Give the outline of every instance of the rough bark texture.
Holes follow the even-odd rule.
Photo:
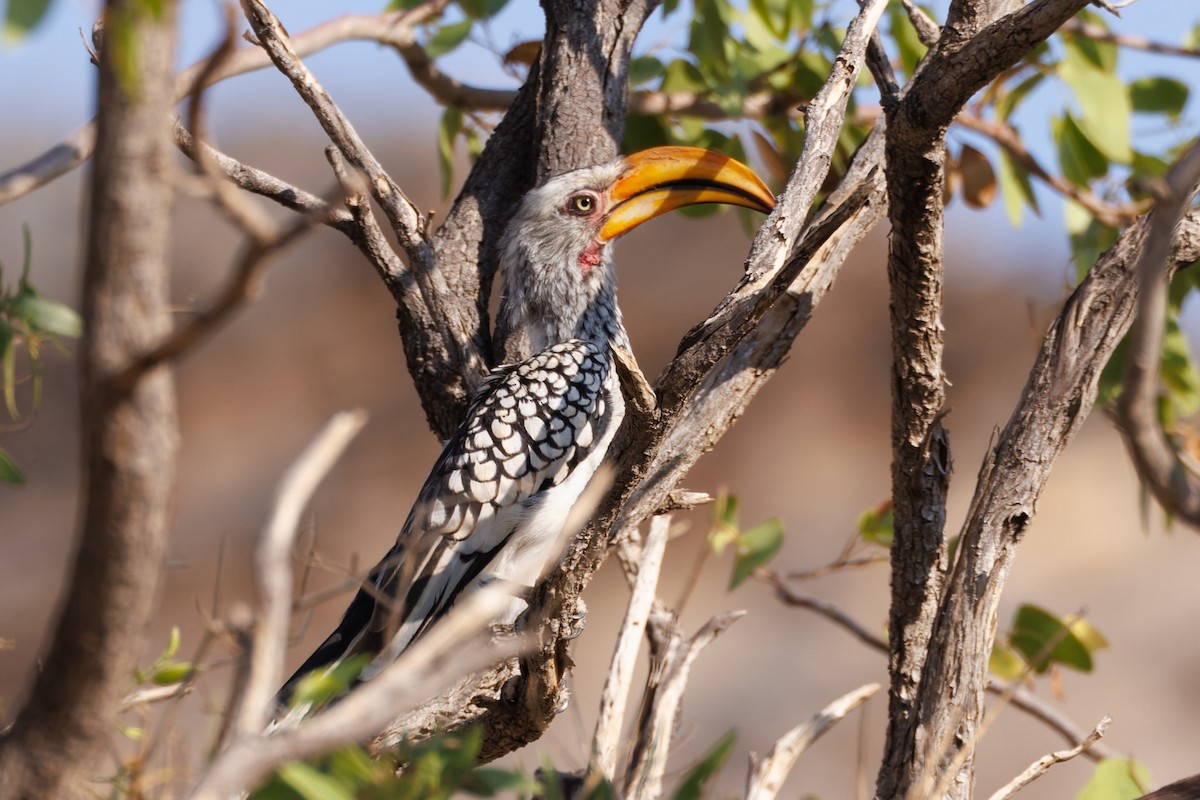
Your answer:
[[[97,149],[92,172],[83,294],[85,335],[81,342],[85,491],[78,548],[52,646],[29,699],[12,728],[0,742],[0,794],[7,798],[91,797],[101,789],[90,782],[113,774],[116,765],[106,764],[119,698],[127,690],[155,604],[170,515],[177,444],[174,389],[169,369],[157,368],[129,387],[118,385],[113,379],[171,328],[167,303],[167,251],[171,200],[170,159],[173,146],[167,112],[173,102],[174,3],[164,2],[160,17],[147,12],[148,4],[129,0],[110,3],[104,13],[111,46],[101,56]],[[132,58],[138,70],[122,84],[115,65],[119,57]],[[119,26],[128,26],[128,38],[111,34]]]
[[[893,341],[892,477],[894,524],[890,656],[889,728],[876,790],[879,798],[903,797],[910,788],[940,777],[966,741],[972,739],[983,708],[953,710],[966,725],[957,741],[943,742],[945,728],[917,723],[937,716],[921,703],[939,705],[940,700],[919,691],[925,660],[945,589],[945,548],[946,496],[951,466],[948,435],[942,425],[945,377],[942,371],[943,173],[946,128],[972,95],[1054,31],[1085,3],[1081,0],[1042,0],[996,20],[1004,4],[979,0],[956,0],[951,6],[942,36],[906,87],[901,101],[888,107],[887,173],[891,230],[888,265]],[[946,796],[962,799],[970,795],[973,772],[969,749]],[[985,667],[991,642],[984,647],[959,654]],[[971,691],[983,692],[983,680]]]

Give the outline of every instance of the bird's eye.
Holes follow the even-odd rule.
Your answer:
[[[579,216],[588,216],[594,212],[596,208],[597,200],[592,194],[586,193],[579,193],[572,196],[568,199],[566,210],[572,215]]]

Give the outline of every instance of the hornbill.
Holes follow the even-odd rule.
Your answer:
[[[461,591],[499,579],[515,587],[530,587],[562,554],[561,536],[570,511],[601,462],[625,413],[611,348],[630,348],[617,303],[611,242],[619,236],[659,214],[697,203],[726,203],[768,212],[775,206],[771,192],[748,167],[724,155],[692,147],[665,146],[553,177],[525,195],[498,246],[511,328],[524,330],[536,355],[494,370],[472,401],[465,418],[433,466],[394,546],[371,572],[335,630],[280,689],[279,701],[286,705],[298,681],[308,673],[364,652],[374,659],[361,675],[365,679],[392,661],[449,609]],[[513,623],[526,604],[517,598],[503,623]]]

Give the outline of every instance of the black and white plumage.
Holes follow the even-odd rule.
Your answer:
[[[447,443],[426,480],[393,548],[370,573],[370,585],[359,591],[334,632],[282,688],[279,699],[286,702],[300,677],[357,653],[370,653],[375,659],[362,675],[365,680],[389,663],[443,615],[463,591],[494,580],[529,588],[561,555],[563,530],[570,512],[600,464],[625,413],[612,357],[612,346],[629,347],[618,307],[610,241],[646,220],[684,205],[706,202],[732,203],[768,212],[774,203],[770,192],[746,166],[724,156],[695,148],[663,147],[555,177],[527,193],[501,241],[500,262],[511,325],[525,331],[535,355],[494,371],[472,402],[463,423]],[[526,605],[518,596],[502,623],[512,623]]]

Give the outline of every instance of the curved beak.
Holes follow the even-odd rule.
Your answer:
[[[647,149],[624,158],[626,169],[609,190],[610,208],[597,237],[602,241],[608,241],[629,231],[651,218],[685,206],[706,203],[720,203],[742,206],[768,214],[775,206],[774,197],[765,184],[744,164],[723,154],[695,147],[681,146],[664,146]]]

